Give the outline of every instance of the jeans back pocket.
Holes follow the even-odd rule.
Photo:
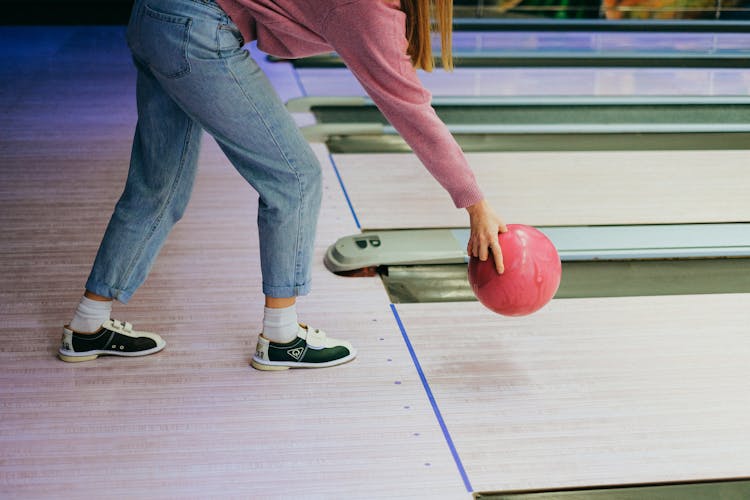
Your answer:
[[[144,5],[137,32],[138,40],[137,44],[133,44],[134,54],[137,58],[147,64],[149,68],[167,78],[178,78],[190,72],[190,66],[187,54],[192,19],[188,17],[158,11],[148,5]]]

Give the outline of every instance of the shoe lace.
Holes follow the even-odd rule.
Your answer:
[[[113,318],[112,322],[115,327],[129,333],[132,332],[133,325],[132,324],[128,322],[124,322],[114,319]]]

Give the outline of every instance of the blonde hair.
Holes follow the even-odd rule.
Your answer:
[[[434,27],[440,33],[441,41],[441,55],[442,67],[449,71],[453,69],[452,40],[453,0],[401,0],[402,9],[406,14],[406,34],[408,42],[407,52],[411,59],[413,65],[417,68],[432,72],[434,65],[434,60],[431,43],[431,32]],[[430,21],[434,15],[435,25]]]

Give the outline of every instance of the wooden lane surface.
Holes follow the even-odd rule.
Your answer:
[[[610,96],[649,95],[653,96],[676,95],[690,96],[729,95],[747,95],[750,91],[750,70],[731,70],[655,68],[634,69],[630,68],[485,68],[479,69],[457,68],[451,74],[438,69],[430,73],[420,72],[419,77],[433,95],[454,96],[510,96],[531,95],[548,96],[552,95],[583,96],[591,95]],[[364,90],[347,69],[300,69],[298,73],[308,95],[315,96],[365,95]]]
[[[615,32],[611,31],[536,31],[532,29],[521,31],[454,31],[452,39],[453,50],[460,53],[475,52],[500,52],[513,53],[525,51],[535,51],[553,55],[574,52],[582,57],[590,54],[605,53],[624,53],[630,56],[640,55],[644,59],[648,59],[648,55],[670,53],[701,54],[720,54],[731,53],[745,50],[750,39],[746,33],[730,32],[660,32],[651,26],[652,31]],[[433,41],[435,48],[439,47],[439,37],[435,36]]]
[[[5,492],[36,498],[52,497],[62,490],[73,498],[101,488],[114,495],[187,497],[201,493],[273,497],[288,495],[326,498],[427,493],[461,495],[463,487],[401,341],[379,281],[336,278],[321,266],[326,242],[355,228],[328,168],[326,198],[316,256],[315,293],[299,303],[303,320],[351,339],[361,351],[359,360],[337,369],[277,374],[258,373],[247,366],[262,313],[252,194],[220,156],[217,148],[207,141],[202,162],[203,167],[188,214],[171,235],[149,279],[128,306],[116,306],[114,316],[162,333],[170,344],[163,354],[136,360],[105,358],[83,365],[65,365],[55,358],[61,324],[72,313],[121,178],[126,153],[109,169],[112,181],[105,189],[101,179],[76,179],[76,167],[66,169],[77,190],[47,192],[43,201],[34,196],[35,183],[19,180],[12,185],[31,194],[19,208],[6,205],[2,298],[2,401],[0,481]],[[96,212],[59,211],[58,199],[85,195],[89,198],[83,210]],[[79,223],[91,223],[82,236]],[[46,155],[65,146],[57,143]],[[63,167],[54,160],[49,168]]]
[[[0,225],[3,230],[0,283],[0,493],[3,498],[91,498],[91,494],[122,498],[368,498],[401,497],[464,498],[467,494],[404,345],[379,279],[344,279],[326,272],[321,259],[329,241],[357,230],[324,151],[316,149],[324,165],[325,190],[314,264],[314,292],[299,301],[300,319],[353,342],[361,352],[356,362],[329,370],[262,373],[248,367],[262,313],[254,194],[228,163],[212,140],[205,140],[191,206],[166,243],[149,279],[126,307],[116,303],[113,316],[164,335],[169,345],[161,354],[139,359],[103,358],[76,366],[55,359],[62,323],[68,321],[78,300],[100,239],[124,181],[134,125],[133,74],[122,40],[111,41],[112,32],[70,28],[53,56],[27,71],[29,85],[4,103],[0,139]],[[96,70],[90,61],[109,62]]]
[[[473,153],[466,155],[485,194],[505,221],[535,225],[589,225],[732,222],[750,221],[750,177],[746,173],[750,151],[667,151]],[[333,156],[363,229],[436,227],[461,227],[469,225],[466,214],[454,208],[448,196],[413,154],[360,154]]]
[[[436,304],[401,304],[396,306],[475,492],[534,489],[747,477],[750,460],[750,399],[746,398],[750,349],[747,325],[750,320],[750,294],[647,297],[555,300],[534,315],[523,318],[503,318],[474,303]]]

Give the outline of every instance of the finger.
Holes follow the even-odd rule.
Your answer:
[[[484,244],[479,245],[478,251],[479,255],[479,259],[482,261],[486,261],[487,260],[489,256],[488,246],[486,243]]]
[[[492,251],[496,269],[499,274],[503,274],[504,270],[504,265],[501,247],[497,244],[493,245],[491,249]]]
[[[476,238],[474,234],[471,234],[467,245],[467,254],[471,257],[477,256],[476,255]]]
[[[500,233],[504,233],[508,231],[506,224],[504,222],[500,221],[498,228]]]

